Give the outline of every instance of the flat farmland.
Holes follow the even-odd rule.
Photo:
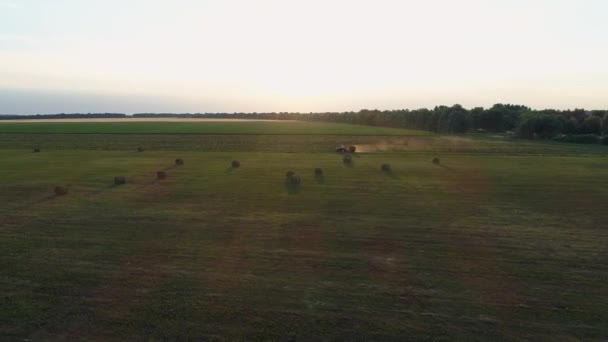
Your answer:
[[[348,146],[355,145],[359,152],[370,153],[403,152],[414,153],[519,155],[598,156],[606,155],[608,147],[599,145],[585,145],[551,142],[523,141],[501,137],[487,137],[474,135],[454,136],[432,135],[381,136],[375,135],[310,135],[288,134],[275,135],[253,134],[135,134],[23,134],[0,134],[0,149],[24,149],[41,148],[46,151],[63,150],[94,150],[135,151],[139,146],[148,151],[189,151],[212,152],[253,152],[326,153],[334,151],[337,146],[343,145]]]
[[[46,134],[21,132],[0,135],[0,287],[2,294],[0,337],[9,340],[126,340],[220,340],[224,339],[381,340],[425,339],[432,340],[605,340],[608,336],[608,225],[608,177],[608,148],[467,137],[343,135],[106,134]],[[342,163],[342,155],[331,153],[336,144],[360,144],[367,153],[354,154],[352,165]],[[299,187],[285,185],[285,172],[293,169],[303,180]],[[70,192],[64,196],[53,196],[54,186],[66,186]],[[126,176],[127,185],[113,186],[113,177]],[[381,163],[391,163],[392,173],[381,172]],[[159,170],[167,171],[167,180],[155,180]],[[316,167],[324,169],[324,177],[313,176]],[[174,167],[175,158],[184,158],[184,166]],[[231,160],[240,160],[241,168],[231,168]],[[435,156],[442,160],[439,166],[430,162]],[[31,146],[42,148],[42,153],[32,153]],[[145,146],[145,152],[135,152],[136,146]],[[282,148],[262,148],[274,144]]]
[[[41,120],[41,122],[0,122],[0,133],[32,133],[55,134],[61,133],[76,134],[200,134],[267,134],[332,135],[427,135],[430,133],[421,131],[382,127],[334,123],[294,121],[250,120],[171,120],[167,122],[160,122],[153,119],[134,119],[121,119],[123,120],[87,122],[87,120],[57,122],[53,120]]]

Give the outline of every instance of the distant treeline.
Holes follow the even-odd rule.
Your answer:
[[[132,115],[136,117],[171,117],[194,118],[229,118],[252,119],[293,120],[320,121],[415,129],[454,134],[472,132],[482,132],[505,133],[527,139],[552,139],[571,142],[588,143],[600,142],[601,135],[608,135],[608,110],[589,111],[582,109],[560,111],[556,110],[533,110],[526,106],[507,104],[497,104],[489,108],[464,109],[461,105],[447,106],[438,106],[432,109],[402,110],[362,110],[358,112],[292,113],[206,113],[164,114],[142,113]],[[608,143],[608,138],[603,138],[604,142]]]
[[[144,113],[133,114],[133,117],[148,118],[170,117],[185,118],[227,118],[250,119],[287,120],[321,121],[425,130],[440,133],[454,134],[472,132],[483,132],[504,133],[527,139],[552,139],[562,141],[585,143],[608,142],[608,110],[596,110],[590,111],[582,109],[568,110],[533,110],[526,106],[507,104],[497,104],[489,108],[464,109],[461,105],[445,106],[438,106],[432,109],[400,110],[370,110],[366,109],[356,112],[287,113],[289,112],[271,113]],[[70,114],[30,115],[24,116],[10,115],[0,116],[0,119],[43,119],[66,118],[116,118],[129,117],[125,114],[107,113],[83,114]]]
[[[58,114],[43,114],[27,115],[5,114],[0,114],[0,120],[21,120],[44,119],[68,119],[72,118],[76,119],[85,118],[124,118],[129,117],[125,114],[119,113],[75,113],[69,114],[62,113]]]

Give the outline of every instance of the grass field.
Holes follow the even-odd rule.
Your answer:
[[[0,287],[1,291],[0,340],[70,340],[252,339],[349,340],[606,340],[608,336],[608,210],[607,147],[534,143],[463,137],[420,137],[400,145],[397,138],[350,135],[344,136],[233,136],[221,140],[220,136],[156,134],[142,135],[0,134]],[[321,152],[324,145],[333,148],[336,143],[365,142],[377,147],[388,140],[395,143],[354,157],[353,166],[343,165],[341,155]],[[285,186],[285,171],[294,169],[303,179],[299,189]],[[255,141],[289,147],[250,152]],[[51,195],[54,185],[68,186],[69,195],[58,197]],[[128,185],[112,186],[113,176],[126,175]],[[168,170],[168,180],[155,181],[155,171]],[[313,176],[315,166],[325,169],[323,180]],[[392,174],[381,173],[381,163],[391,163]],[[184,158],[185,166],[172,167],[174,158]],[[241,169],[229,168],[232,159],[241,160]],[[146,151],[138,154],[133,147],[145,143]],[[441,157],[441,167],[430,163],[434,156]],[[43,152],[30,153],[34,142]]]
[[[84,137],[80,134],[0,134],[0,149],[29,149],[41,146],[45,151],[54,150],[112,150],[123,151],[134,150],[140,146],[149,151],[254,152],[320,152],[325,153],[333,151],[337,146],[354,144],[363,152],[454,153],[513,155],[531,154],[536,155],[606,155],[608,148],[604,145],[585,145],[566,143],[526,141],[494,137],[487,137],[474,135],[468,136],[415,135],[411,136],[331,135],[253,135],[225,134],[221,135],[209,134],[88,134]]]
[[[0,121],[0,134],[5,133],[13,134],[18,133],[30,134],[34,133],[51,134],[98,134],[102,133],[109,134],[214,134],[288,134],[313,135],[429,135],[426,132],[392,128],[334,123],[312,122],[278,121],[239,121],[217,120],[219,121],[183,122],[148,122],[144,121],[136,122],[39,122],[29,122],[25,123]]]

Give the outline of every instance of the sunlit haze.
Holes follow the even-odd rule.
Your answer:
[[[132,112],[339,111],[366,108],[388,109],[430,107],[437,105],[489,106],[497,102],[523,104],[536,108],[573,108],[608,109],[608,2],[604,0],[399,0],[324,0],[288,1],[218,0],[214,1],[90,0],[0,0],[0,113],[11,114],[74,112]]]

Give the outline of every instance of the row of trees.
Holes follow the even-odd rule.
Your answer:
[[[535,139],[557,138],[568,142],[563,136],[577,136],[584,135],[588,138],[575,138],[571,141],[589,142],[602,135],[608,135],[608,111],[604,110],[589,111],[582,109],[560,111],[556,110],[533,110],[526,106],[507,104],[497,104],[489,108],[480,108],[466,109],[460,105],[446,106],[438,106],[432,109],[400,110],[363,110],[355,112],[290,113],[286,112],[274,113],[185,113],[181,114],[169,113],[137,113],[133,117],[175,117],[198,118],[230,118],[321,121],[428,130],[439,133],[493,132],[500,133],[510,132],[522,138]],[[122,118],[128,115],[117,113],[105,113],[85,114],[78,113],[74,114],[58,114],[19,116],[0,116],[0,119],[41,119],[64,118]]]
[[[511,132],[522,138],[554,138],[563,135],[608,135],[608,111],[603,110],[589,111],[582,109],[560,111],[556,110],[533,110],[526,106],[507,104],[497,104],[489,108],[480,108],[466,109],[460,105],[446,106],[438,106],[432,109],[402,110],[363,110],[356,112],[294,113],[245,113],[163,114],[143,113],[133,115],[137,117],[157,117],[161,116],[180,117],[227,118],[323,121],[428,130],[439,133],[460,133],[486,131],[500,133]]]
[[[121,113],[73,113],[69,114],[63,113],[58,114],[46,114],[24,115],[18,115],[14,114],[6,115],[0,115],[0,120],[5,120],[36,119],[65,119],[98,118],[126,118],[128,115]]]
[[[597,111],[587,112],[583,110],[576,110],[574,111],[566,111],[562,112],[552,111],[526,112],[521,118],[518,127],[518,135],[524,138],[532,138],[536,137],[545,138],[551,138],[562,135],[604,135],[608,134],[608,114],[604,111]]]

